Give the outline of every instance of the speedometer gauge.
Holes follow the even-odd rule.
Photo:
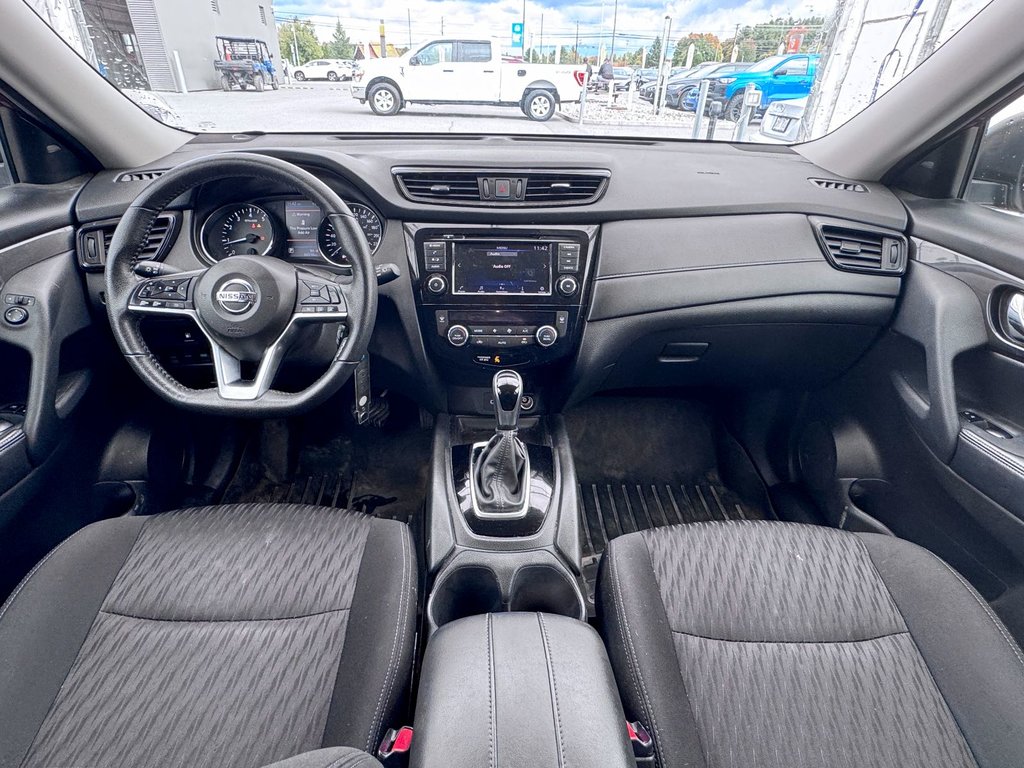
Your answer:
[[[216,253],[218,258],[242,255],[263,256],[270,252],[274,244],[274,226],[268,213],[257,205],[244,204],[221,209],[208,220],[206,227],[205,240],[212,253]]]
[[[370,207],[357,203],[348,203],[349,207],[356,219],[369,245],[371,253],[375,252],[380,245],[383,233],[383,226],[380,218]],[[339,243],[335,229],[327,218],[321,224],[318,234],[318,242],[321,252],[327,260],[333,263],[345,266],[351,266],[351,260],[348,255],[344,253]]]

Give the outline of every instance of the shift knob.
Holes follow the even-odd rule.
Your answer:
[[[506,369],[497,372],[493,378],[492,389],[498,430],[516,430],[518,426],[521,400],[523,392],[523,382],[521,376],[515,371]]]

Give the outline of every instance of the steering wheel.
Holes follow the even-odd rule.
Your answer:
[[[162,398],[182,408],[209,414],[266,417],[293,415],[323,402],[343,386],[366,351],[377,312],[377,282],[369,246],[352,212],[334,191],[310,173],[280,159],[248,153],[233,153],[193,159],[162,175],[142,192],[121,218],[108,250],[105,270],[106,308],[114,336],[130,367]],[[353,275],[345,276],[294,265],[271,257],[232,256],[208,268],[142,279],[133,271],[157,216],[175,199],[199,185],[223,178],[259,179],[292,188],[320,207],[335,229],[340,247],[350,257]],[[140,334],[140,319],[151,315],[192,317],[210,344],[217,388],[195,389],[181,384],[163,368]],[[347,329],[327,370],[306,389],[293,393],[270,389],[283,359],[304,325],[342,322]]]

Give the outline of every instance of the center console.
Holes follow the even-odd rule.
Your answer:
[[[461,368],[520,367],[549,363],[572,353],[578,340],[596,233],[595,227],[508,228],[463,226],[439,228],[409,225],[417,282],[417,302],[423,333],[429,349],[437,358]]]

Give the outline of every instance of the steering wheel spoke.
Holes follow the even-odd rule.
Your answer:
[[[194,283],[205,270],[194,271],[143,279],[139,281],[130,294],[127,307],[131,313],[145,315],[174,315],[195,317],[195,306],[193,298]]]

